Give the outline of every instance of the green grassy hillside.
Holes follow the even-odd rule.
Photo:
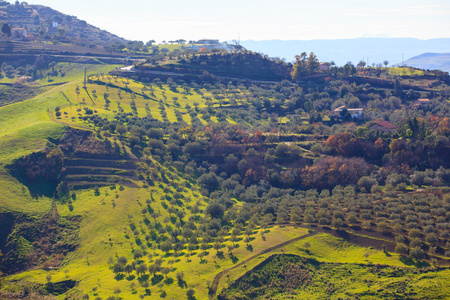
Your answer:
[[[396,299],[406,297],[410,299],[444,299],[449,295],[448,287],[443,283],[449,275],[448,269],[437,270],[432,268],[425,270],[413,270],[406,268],[378,264],[372,265],[366,265],[336,262],[326,263],[314,259],[288,254],[272,255],[238,280],[232,283],[228,289],[224,290],[218,299],[265,299],[269,298],[274,299],[337,299],[348,298],[369,299],[381,298],[386,299]]]
[[[52,120],[52,112],[58,106],[63,106],[69,104],[62,93],[70,89],[81,82],[81,77],[84,71],[81,66],[60,66],[66,69],[69,82],[52,88],[32,99],[2,107],[0,107],[0,175],[4,192],[0,198],[1,208],[2,211],[15,211],[34,214],[42,213],[49,209],[50,199],[39,199],[33,200],[26,188],[18,184],[17,180],[9,175],[6,166],[10,164],[15,160],[31,153],[43,150],[48,143],[57,141],[63,134],[65,130],[65,126]],[[97,66],[90,66],[91,70],[106,71],[113,67]],[[44,202],[47,205],[41,206]]]
[[[61,85],[47,87],[35,98],[0,107],[0,210],[14,220],[9,232],[5,222],[3,252],[8,259],[13,248],[28,265],[19,272],[3,275],[0,282],[0,299],[28,294],[38,297],[55,297],[59,299],[209,299],[247,299],[262,298],[285,299],[393,298],[408,294],[412,299],[448,299],[448,228],[450,199],[445,168],[418,173],[406,169],[405,174],[424,175],[422,182],[414,177],[388,175],[407,167],[376,166],[377,161],[394,163],[397,158],[406,164],[404,138],[380,134],[363,144],[377,143],[365,174],[377,168],[377,174],[361,183],[348,174],[346,164],[356,165],[350,158],[342,159],[353,148],[344,146],[345,131],[358,131],[358,136],[347,139],[355,143],[366,133],[354,123],[337,123],[326,126],[321,122],[332,122],[313,109],[332,104],[332,97],[356,102],[344,94],[353,89],[356,94],[379,99],[379,92],[367,86],[345,85],[337,88],[338,80],[320,91],[316,82],[309,89],[289,82],[278,83],[222,82],[199,84],[172,80],[146,82],[105,74],[117,66],[92,65],[86,88],[82,80],[84,65],[58,64],[66,76],[51,79]],[[11,171],[19,159],[34,174],[46,174],[47,168],[58,169],[58,185],[52,193],[36,197],[30,182]],[[340,178],[317,184],[336,184],[320,191],[300,185],[321,179],[320,170],[313,174],[325,157],[333,157],[328,172],[337,169],[350,178],[346,187],[339,185]],[[437,116],[433,128],[435,135],[446,135],[446,119]],[[429,160],[434,164],[445,151],[445,138],[436,139],[436,157]],[[422,133],[412,120],[409,138]],[[301,177],[298,172],[309,170],[312,178]],[[362,154],[358,152],[357,164],[366,165]],[[406,251],[397,250],[396,244],[405,244]],[[282,279],[294,276],[292,283]],[[370,108],[371,113],[378,114],[377,108]],[[34,84],[45,85],[45,79]],[[306,271],[296,268],[300,263]],[[345,163],[336,165],[339,158]]]

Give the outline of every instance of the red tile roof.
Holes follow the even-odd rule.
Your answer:
[[[378,125],[388,129],[397,129],[397,126],[394,125],[387,121],[379,120],[377,120],[373,122],[374,123],[369,126],[371,126],[375,124],[379,124]]]

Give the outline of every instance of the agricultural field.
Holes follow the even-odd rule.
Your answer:
[[[403,76],[421,76],[425,75],[425,71],[408,67],[395,67],[393,68],[388,68],[389,73],[390,75]]]
[[[204,124],[208,124],[199,110],[205,108],[213,110],[230,106],[241,106],[246,104],[245,91],[233,90],[218,91],[209,89],[193,89],[189,87],[173,87],[175,84],[144,84],[130,79],[107,75],[89,75],[89,81],[85,90],[82,83],[63,93],[67,96],[69,103],[60,107],[62,114],[57,120],[77,124],[86,124],[77,117],[82,116],[85,107],[95,111],[97,115],[110,120],[118,113],[134,114],[140,117],[150,117],[161,121],[176,122],[183,121],[190,125],[193,114]],[[242,97],[241,100],[232,100],[225,98],[231,94],[235,97]],[[214,122],[215,117],[209,118]],[[227,121],[233,123],[232,118]]]
[[[148,289],[154,296],[166,292],[168,297],[183,297],[187,289],[194,288],[199,298],[205,298],[208,292],[207,282],[212,282],[215,272],[230,268],[237,262],[242,261],[270,247],[307,233],[305,229],[290,230],[276,227],[265,229],[264,240],[257,229],[250,236],[251,242],[244,243],[244,235],[236,237],[238,241],[231,242],[226,235],[220,249],[213,249],[213,244],[209,243],[206,247],[201,244],[174,252],[164,252],[156,248],[156,243],[150,235],[155,233],[148,224],[161,224],[165,218],[173,218],[164,208],[164,202],[158,201],[164,197],[160,189],[118,189],[102,188],[96,196],[92,191],[79,193],[73,203],[73,210],[69,211],[66,205],[60,206],[58,210],[61,217],[72,216],[82,216],[79,241],[82,246],[70,256],[70,261],[56,270],[42,270],[32,271],[8,278],[10,291],[23,289],[22,284],[33,286],[44,286],[50,282],[59,282],[67,280],[81,281],[76,292],[93,296],[100,295],[107,296],[112,291],[120,290],[117,294],[128,299],[139,299],[139,295],[149,294]],[[145,269],[142,273],[128,272],[114,272],[113,266],[117,264],[117,259],[124,257],[130,263],[149,266],[161,259],[162,272],[167,272],[165,276],[151,274]],[[187,194],[182,196],[193,198],[186,206],[202,203],[198,194]],[[182,283],[176,278],[185,273]],[[155,211],[161,212],[160,216],[155,218]],[[184,210],[187,218],[190,214],[188,210]],[[232,246],[232,250],[226,250],[228,245]],[[199,204],[200,210],[205,205]],[[69,296],[75,298],[75,293]],[[153,211],[150,216],[149,209]],[[99,237],[98,232],[103,232]],[[250,251],[248,245],[252,246]],[[221,251],[222,255],[217,256]]]

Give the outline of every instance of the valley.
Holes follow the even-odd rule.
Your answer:
[[[447,72],[406,67],[372,66],[321,62],[314,53],[299,52],[292,64],[238,47],[231,50],[202,47],[194,51],[183,43],[130,50],[116,45],[123,40],[84,23],[40,7],[40,11],[61,17],[74,40],[45,45],[40,41],[0,41],[0,61],[0,272],[0,299],[406,299],[449,299],[450,268],[450,78]],[[63,38],[55,33],[45,38],[55,41]],[[85,39],[90,35],[94,41],[90,51]],[[26,15],[20,6],[13,9]]]

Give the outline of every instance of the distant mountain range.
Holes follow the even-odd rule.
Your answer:
[[[358,38],[356,39],[318,40],[303,41],[301,40],[293,40],[287,41],[277,40],[255,41],[250,40],[242,41],[241,45],[250,50],[263,53],[273,57],[277,57],[284,58],[288,61],[293,61],[295,56],[303,52],[314,52],[321,62],[333,61],[338,65],[343,65],[349,61],[357,64],[360,60],[369,61],[369,66],[373,63],[381,63],[385,60],[389,61],[389,65],[399,64],[404,60],[426,53],[445,53],[450,51],[450,38],[422,40],[411,38]]]
[[[418,56],[413,57],[409,59],[405,62],[406,65],[423,69],[431,69],[429,70],[439,69],[443,71],[450,72],[450,53],[425,53]]]

